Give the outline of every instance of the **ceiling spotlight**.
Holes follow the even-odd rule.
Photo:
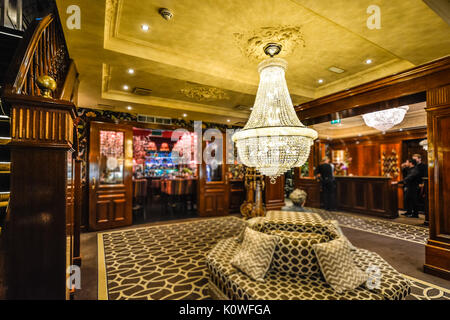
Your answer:
[[[230,119],[227,119],[227,122],[230,122]]]
[[[373,61],[370,59],[368,59],[364,62],[367,64],[371,64]]]
[[[128,111],[129,110],[132,110],[132,107],[131,106],[127,106]]]
[[[128,85],[124,85],[123,88],[125,90],[129,90],[129,89]]]
[[[325,81],[323,79],[319,79],[318,82],[320,84],[321,84]]]
[[[143,24],[142,26],[141,24],[141,29],[145,32],[147,32],[149,29],[149,25],[145,24]]]
[[[173,14],[169,9],[165,8],[160,8],[159,10],[159,14],[166,20],[171,20],[173,18]]]
[[[183,117],[187,117],[188,116],[185,112],[183,115]]]
[[[127,72],[130,74],[134,74],[135,72],[135,70],[131,68],[129,68]]]

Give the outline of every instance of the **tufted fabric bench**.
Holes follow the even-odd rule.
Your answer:
[[[239,249],[241,244],[241,237],[235,237],[222,240],[207,254],[206,262],[209,273],[209,286],[211,296],[215,299],[250,300],[258,299],[281,300],[299,299],[304,300],[401,300],[410,294],[410,283],[406,279],[377,254],[363,249],[352,250],[352,256],[355,263],[362,271],[371,266],[377,266],[381,272],[380,284],[378,289],[369,290],[364,284],[353,290],[337,293],[326,282],[321,273],[313,252],[309,249],[301,251],[294,251],[301,241],[310,241],[299,246],[303,248],[309,248],[309,244],[332,240],[339,236],[333,225],[316,214],[301,212],[268,212],[266,217],[250,219],[249,227],[262,232],[276,234],[282,239],[280,247],[275,250],[271,267],[265,278],[265,282],[258,282],[251,279],[246,275],[231,265],[230,261]]]

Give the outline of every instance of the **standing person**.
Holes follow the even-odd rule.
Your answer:
[[[409,160],[406,160],[405,162],[401,164],[401,178],[404,179],[406,178],[410,169],[410,167]],[[403,191],[403,209],[406,210],[407,210],[406,191],[406,185],[404,185],[402,189]]]
[[[321,163],[317,168],[315,174],[316,174],[316,178],[320,181],[321,185],[321,196],[323,200],[325,209],[328,210],[335,210],[335,181],[333,172],[334,168],[332,164],[330,164],[330,160],[328,157],[324,157],[321,162]]]
[[[421,182],[421,178],[419,170],[417,166],[417,162],[413,159],[409,159],[407,162],[410,168],[406,177],[402,180],[398,182],[392,182],[392,184],[404,184],[406,187],[406,205],[407,211],[404,215],[408,217],[418,218],[418,197],[417,199],[419,185]]]
[[[426,197],[424,185],[424,178],[428,178],[428,166],[422,162],[422,158],[420,154],[415,154],[411,157],[417,162],[417,167],[419,171],[420,175],[420,182],[419,187],[417,191],[418,207],[422,209],[425,213],[425,205],[426,207],[425,201]]]
[[[417,162],[417,167],[419,171],[422,180],[423,177],[424,178],[428,177],[428,166],[422,162],[422,158],[420,154],[415,154],[411,157]]]

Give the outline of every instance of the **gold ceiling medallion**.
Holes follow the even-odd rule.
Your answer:
[[[204,101],[225,100],[229,100],[230,98],[229,96],[226,92],[221,89],[213,87],[191,87],[189,88],[184,88],[180,90],[185,96],[198,101]]]
[[[250,59],[260,61],[266,59],[266,52],[267,48],[271,49],[275,49],[275,47],[269,45],[274,44],[280,47],[273,54],[275,55],[279,53],[279,57],[285,57],[291,55],[299,47],[305,47],[305,42],[303,38],[303,34],[300,26],[282,25],[284,26],[263,27],[250,31],[242,33],[234,33],[235,40],[242,53]]]

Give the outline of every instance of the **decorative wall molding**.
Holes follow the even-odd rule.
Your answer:
[[[234,33],[235,40],[242,53],[251,60],[261,61],[267,58],[264,52],[264,47],[269,43],[277,43],[282,45],[282,52],[277,56],[282,57],[292,55],[297,48],[306,46],[301,29],[303,28],[299,25],[297,26],[287,25],[278,25],[280,26],[260,27],[260,28],[242,33]]]
[[[204,101],[225,100],[229,100],[230,98],[228,94],[223,90],[218,88],[212,87],[191,87],[189,88],[184,88],[180,90],[182,94],[186,95],[185,96],[198,101]]]

